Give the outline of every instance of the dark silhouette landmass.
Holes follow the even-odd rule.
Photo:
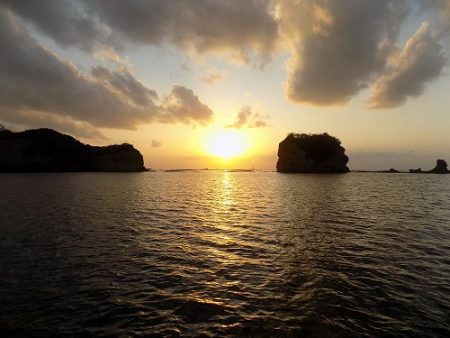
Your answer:
[[[84,144],[72,137],[49,129],[36,129],[16,133],[6,130],[0,131],[0,172],[77,172],[81,171],[100,172],[139,172],[146,171],[141,153],[130,144],[112,145],[103,147]]]
[[[447,169],[447,165],[446,161],[442,159],[438,159],[436,162],[436,166],[429,172],[432,173],[445,174],[449,173],[449,170]]]
[[[352,170],[352,172],[363,173],[405,173],[407,172],[397,170],[393,168],[391,168],[387,170]]]
[[[365,173],[397,173],[404,174],[409,173],[430,174],[450,174],[450,172],[447,168],[447,164],[445,160],[439,159],[436,162],[436,166],[432,170],[424,171],[420,168],[414,169],[410,169],[407,171],[399,171],[397,170],[392,168],[388,170],[356,170],[352,172]]]
[[[449,174],[450,172],[447,168],[447,164],[445,160],[441,159],[437,159],[436,161],[436,165],[432,170],[426,171],[422,171],[421,168],[415,169],[411,169],[410,168],[409,173],[420,173],[427,174],[425,173],[440,174]]]
[[[348,158],[345,154],[345,150],[341,145],[340,140],[335,137],[331,136],[326,133],[320,134],[300,134],[290,133],[279,145],[278,152],[277,171],[283,173],[342,173],[349,172],[349,168],[345,165],[348,163]]]
[[[389,168],[391,169],[383,171],[381,172],[390,173],[399,173],[399,171],[393,168]]]

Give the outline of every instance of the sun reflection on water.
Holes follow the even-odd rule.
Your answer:
[[[232,197],[233,183],[229,172],[223,172],[222,183],[222,188],[220,192],[221,194],[221,198],[220,200],[223,205],[228,206],[233,205],[234,201]]]
[[[234,264],[240,259],[239,256],[226,249],[233,247],[239,244],[239,230],[234,221],[237,217],[236,213],[237,209],[235,207],[237,203],[234,196],[236,185],[235,178],[232,173],[224,171],[222,174],[221,179],[217,181],[216,192],[217,197],[212,205],[211,214],[209,218],[209,223],[211,227],[211,231],[203,232],[202,237],[205,240],[215,244],[207,248],[206,253],[218,263],[225,265]]]

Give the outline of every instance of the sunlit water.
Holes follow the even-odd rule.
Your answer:
[[[292,175],[267,172],[205,172],[118,174],[98,173],[0,175],[0,331],[4,335],[122,335],[282,337],[289,336],[343,337],[360,336],[450,337],[450,175],[379,174],[307,175]]]

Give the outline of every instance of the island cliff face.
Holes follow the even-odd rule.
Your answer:
[[[291,133],[279,144],[278,153],[277,171],[284,173],[344,173],[350,171],[347,166],[348,158],[345,154],[345,149],[341,146],[341,142],[336,138],[327,134],[297,134]]]
[[[146,171],[142,155],[131,144],[114,145],[102,147],[87,145],[82,143],[70,136],[62,134],[50,129],[38,129],[15,133],[7,130],[0,131],[0,172],[71,172],[84,171],[133,172]]]

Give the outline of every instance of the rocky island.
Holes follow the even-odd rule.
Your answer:
[[[341,145],[340,140],[335,137],[331,136],[326,133],[320,134],[300,134],[290,133],[279,145],[278,151],[277,172],[286,173],[342,173],[349,172],[349,168],[345,165],[348,163],[348,158],[345,154],[345,150]]]
[[[113,145],[101,147],[84,144],[72,137],[49,129],[36,129],[19,132],[12,132],[8,130],[0,130],[0,172],[77,172],[81,171],[100,172],[139,172],[146,171],[141,153],[130,144]]]
[[[421,168],[415,169],[411,169],[410,168],[409,173],[421,173],[444,174],[449,174],[450,172],[447,168],[447,164],[445,160],[441,159],[438,159],[437,158],[435,167],[431,170],[427,171],[422,171],[422,169]]]

